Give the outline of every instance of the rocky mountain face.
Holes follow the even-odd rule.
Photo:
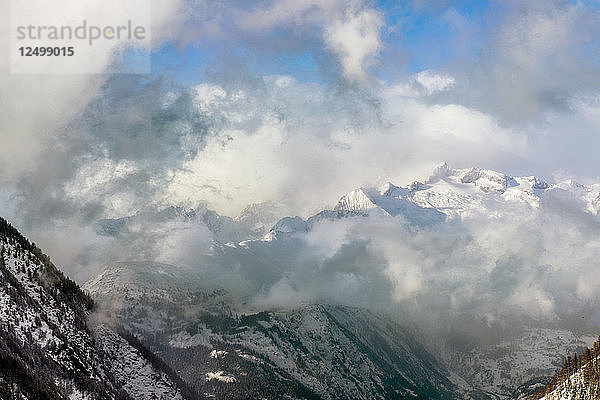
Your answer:
[[[529,399],[534,392],[548,383],[555,370],[560,366],[564,359],[564,354],[581,351],[594,340],[593,336],[574,333],[565,329],[537,328],[530,327],[513,339],[487,345],[479,345],[466,351],[453,351],[447,348],[443,350],[441,357],[448,368],[456,373],[472,385],[487,393],[492,398],[523,399]]]
[[[413,393],[425,399],[525,399],[548,382],[553,372],[563,361],[563,354],[582,350],[594,340],[594,336],[577,334],[564,329],[528,328],[514,339],[467,349],[429,346],[430,342],[418,331],[399,324],[395,318],[348,306],[309,304],[298,307],[261,311],[238,303],[224,290],[200,290],[201,282],[190,272],[171,265],[144,263],[115,263],[107,267],[84,286],[103,309],[110,310],[111,315],[169,364],[188,383],[205,396],[224,399],[261,398],[311,398],[326,399],[413,398]]]
[[[94,303],[76,284],[64,276],[39,249],[25,238],[4,219],[0,219],[0,398],[8,400],[20,399],[190,399],[197,396],[167,366],[132,336],[121,329],[105,323],[93,312]]]
[[[84,286],[101,305],[106,305],[122,323],[180,374],[183,379],[207,397],[225,399],[268,398],[345,399],[385,399],[390,398],[463,399],[466,393],[448,378],[452,375],[424,348],[414,333],[389,319],[365,310],[345,306],[323,305],[307,305],[291,309],[257,312],[245,311],[224,291],[205,291],[180,283],[193,278],[173,265],[118,263],[110,266]]]

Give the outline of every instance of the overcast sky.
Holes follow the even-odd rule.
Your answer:
[[[444,160],[454,167],[492,168],[511,175],[537,175],[551,180],[570,176],[584,183],[600,180],[600,4],[596,1],[450,1],[440,0],[386,1],[338,0],[214,1],[157,0],[152,2],[152,45],[145,49],[152,57],[152,73],[143,75],[12,75],[5,56],[0,61],[0,212],[67,265],[72,245],[55,232],[76,232],[78,238],[94,220],[132,215],[149,205],[181,205],[193,207],[203,202],[222,214],[234,216],[247,204],[268,201],[280,202],[290,215],[306,216],[334,204],[340,196],[358,186],[392,182],[402,185],[427,177],[435,165]],[[2,0],[0,34],[9,35],[9,1]],[[74,9],[66,1],[47,9],[48,15]],[[97,61],[109,65],[114,56],[109,47]],[[101,2],[71,0],[91,7]],[[11,51],[3,40],[1,54]]]

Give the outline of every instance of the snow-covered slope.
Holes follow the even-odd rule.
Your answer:
[[[40,250],[29,242],[4,220],[0,218],[0,398],[7,399],[183,399],[182,392],[169,375],[176,376],[155,358],[150,357],[151,353],[134,340],[104,325],[97,320],[88,320],[93,305],[92,300],[58,270]]]
[[[576,354],[572,359],[569,355],[565,361],[561,370],[557,371],[555,375],[549,383],[532,397],[533,400],[595,400],[600,398],[600,339],[597,340],[591,348],[586,348],[586,350],[578,355]]]
[[[261,237],[268,232],[271,227],[283,216],[287,214],[285,207],[277,203],[271,202],[263,202],[265,203],[251,204],[244,208],[236,218],[234,218],[234,221],[238,222],[250,230],[255,237]]]
[[[529,381],[528,386],[538,385],[542,382],[546,382],[563,360],[562,354],[567,354],[582,350],[593,343],[595,336],[576,334],[564,329],[534,328],[526,328],[522,334],[511,340],[506,340],[490,345],[480,345],[468,351],[445,351],[443,357],[448,367],[474,386],[488,393],[492,393],[507,398],[514,392],[518,385]]]
[[[95,230],[98,235],[107,237],[122,238],[147,230],[159,230],[158,227],[170,225],[183,228],[192,226],[202,228],[211,234],[215,241],[220,243],[237,242],[245,240],[258,239],[264,236],[277,222],[285,213],[285,208],[278,203],[266,202],[267,203],[252,204],[243,209],[238,217],[232,218],[221,215],[201,204],[194,209],[190,209],[179,206],[174,206],[159,208],[150,206],[134,215],[98,220],[95,224]]]
[[[224,291],[207,291],[187,289],[163,290],[170,286],[171,278],[163,273],[165,266],[149,263],[144,270],[138,263],[129,269],[126,264],[111,265],[85,286],[101,305],[108,305],[117,319],[151,348],[159,353],[185,380],[207,396],[223,399],[262,398],[366,399],[403,398],[432,398],[455,399],[469,398],[449,378],[449,373],[419,342],[412,333],[388,319],[365,310],[344,306],[308,305],[286,310],[263,312],[243,312]],[[143,289],[148,282],[153,282],[154,290]],[[124,288],[114,291],[106,289],[111,287]],[[135,290],[139,282],[142,290]]]
[[[203,204],[194,209],[187,209],[182,207],[150,208],[140,212],[136,215],[110,219],[103,219],[96,222],[95,227],[96,233],[100,235],[119,238],[148,229],[155,230],[159,227],[167,225],[184,225],[201,227],[214,236],[215,240],[222,242],[236,242],[248,239],[261,237],[265,230],[258,227],[262,221],[261,214],[235,220],[229,217],[220,215],[209,209]],[[272,217],[265,216],[266,221],[271,221]]]

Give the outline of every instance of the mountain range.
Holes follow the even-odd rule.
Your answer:
[[[455,170],[441,163],[428,179],[402,187],[389,183],[376,187],[358,188],[341,197],[335,206],[308,217],[278,217],[286,209],[273,203],[248,206],[237,219],[221,216],[204,206],[188,209],[182,207],[150,208],[135,215],[101,219],[94,226],[99,237],[136,250],[120,258],[115,256],[85,283],[83,291],[60,273],[40,251],[5,222],[3,232],[3,332],[12,338],[2,350],[7,365],[19,365],[17,375],[7,366],[2,377],[8,398],[35,398],[35,390],[23,384],[28,381],[59,398],[221,398],[373,399],[402,398],[445,399],[524,399],[546,385],[569,353],[581,352],[595,341],[598,325],[593,298],[581,301],[555,282],[569,284],[554,253],[576,256],[570,262],[579,274],[596,253],[595,247],[575,246],[600,225],[600,184],[582,185],[570,180],[550,184],[537,177],[512,177],[495,171],[472,168]],[[152,243],[162,243],[161,251],[139,251],[147,241],[147,226],[162,228]],[[577,287],[585,295],[586,280]]]

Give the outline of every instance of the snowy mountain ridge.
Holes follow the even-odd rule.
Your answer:
[[[398,399],[427,398],[465,399],[473,389],[458,377],[449,378],[451,374],[421,345],[413,333],[390,320],[366,310],[340,306],[310,304],[289,309],[242,313],[239,304],[233,303],[227,292],[180,286],[169,291],[162,290],[170,285],[171,278],[163,274],[165,265],[149,264],[145,270],[137,263],[127,272],[128,263],[112,265],[85,286],[101,305],[107,305],[116,318],[153,350],[162,355],[172,368],[180,372],[182,378],[207,397],[223,399],[265,398],[316,399]],[[153,282],[154,290],[143,290],[147,282]],[[105,289],[118,286],[116,292]]]
[[[9,400],[16,399],[91,399],[146,399],[150,398],[182,400],[191,397],[183,395],[178,383],[172,379],[176,376],[136,340],[125,333],[113,328],[94,317],[92,300],[58,270],[40,250],[28,241],[4,220],[0,218],[0,398]]]
[[[378,187],[359,187],[342,196],[333,208],[323,210],[306,219],[296,216],[285,216],[286,208],[279,203],[269,202],[249,205],[234,218],[220,215],[203,204],[193,209],[176,206],[141,211],[136,215],[100,220],[95,225],[98,235],[119,238],[167,223],[194,224],[206,228],[218,243],[230,243],[235,244],[249,240],[274,240],[278,232],[284,234],[307,231],[321,221],[360,216],[398,217],[417,227],[431,226],[454,218],[467,219],[474,217],[496,218],[520,210],[537,211],[546,197],[563,197],[571,202],[580,204],[585,212],[597,217],[600,210],[600,184],[583,185],[569,179],[550,184],[536,176],[513,177],[494,170],[474,168],[451,169],[445,162],[436,167],[428,179],[423,182],[415,181],[404,187],[388,182]]]
[[[397,204],[409,202],[425,209],[435,209],[449,216],[466,216],[474,210],[489,211],[490,207],[484,203],[491,200],[509,203],[524,203],[534,208],[539,206],[540,199],[548,192],[557,191],[564,191],[585,202],[588,210],[592,215],[597,215],[600,208],[600,184],[587,186],[568,180],[555,184],[550,184],[534,176],[512,177],[496,171],[474,168],[452,169],[445,163],[436,168],[430,178],[424,182],[414,182],[407,187],[399,187],[391,183],[387,183],[378,188],[359,188],[342,197],[334,209],[359,211],[364,210],[380,209],[392,217],[404,209]]]
[[[325,210],[307,219],[305,227],[297,216],[293,226],[288,218],[277,223],[263,239],[272,240],[278,232],[286,233],[308,229],[312,224],[326,216],[330,218],[345,216],[363,216],[370,215],[394,217],[401,216],[415,226],[428,226],[445,221],[449,218],[468,218],[474,216],[484,216],[493,218],[508,212],[515,207],[524,207],[534,210],[538,209],[545,196],[552,195],[568,196],[571,201],[582,203],[586,212],[596,217],[600,211],[600,183],[591,185],[583,185],[569,179],[556,183],[548,183],[535,176],[514,177],[492,170],[474,168],[452,169],[445,163],[441,163],[425,182],[416,181],[405,187],[388,182],[378,187],[360,187],[342,196],[332,210]]]

